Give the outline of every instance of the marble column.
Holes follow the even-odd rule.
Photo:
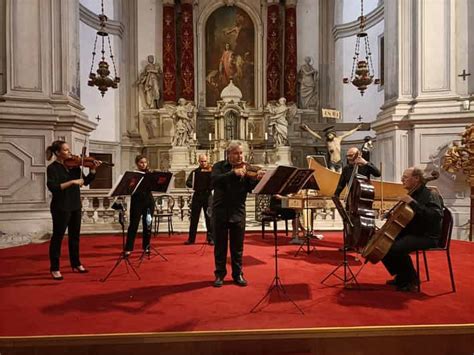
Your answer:
[[[267,70],[266,81],[267,101],[278,100],[281,96],[281,80],[280,82],[281,74],[281,49],[280,26],[280,8],[278,0],[268,0],[267,11],[267,62],[266,66]]]
[[[193,40],[194,36],[193,27],[193,0],[183,0],[181,4],[181,15],[182,19],[181,26],[181,36],[180,40],[181,44],[180,76],[181,92],[180,98],[181,97],[194,102],[195,97],[194,88],[194,49]]]
[[[467,61],[468,51],[466,39],[470,37],[468,30],[468,6],[465,1],[443,0],[436,1],[420,0],[395,0],[384,2],[384,12],[385,25],[384,36],[385,46],[384,87],[385,101],[376,120],[371,126],[376,132],[375,161],[385,161],[383,178],[387,181],[399,181],[404,169],[410,166],[416,166],[429,171],[436,169],[447,147],[453,140],[457,140],[465,125],[474,120],[474,110],[463,105],[466,99],[466,84],[462,77],[458,77]],[[447,206],[454,207],[458,227],[466,223],[469,186],[458,181],[454,182],[441,171],[441,178],[431,183],[437,186]],[[462,238],[465,231],[455,226],[453,235]]]
[[[171,102],[175,103],[177,99],[177,93],[176,91],[177,87],[176,78],[177,74],[176,65],[176,42],[175,19],[175,9],[173,0],[164,0],[163,3],[163,100],[166,102]]]
[[[55,139],[65,139],[75,152],[79,152],[88,134],[95,128],[96,124],[88,120],[80,103],[79,76],[79,1],[20,1],[8,0],[3,2],[6,17],[5,31],[0,30],[5,38],[6,47],[4,73],[4,93],[0,101],[0,163],[2,167],[0,174],[0,221],[3,238],[13,237],[26,238],[43,235],[50,231],[49,194],[46,188],[46,166],[50,163],[46,160],[45,149]]]
[[[297,102],[297,30],[296,7],[297,0],[287,0],[285,6],[285,34],[284,79],[284,96],[290,104],[292,102]]]
[[[320,0],[320,18],[319,16],[320,24],[319,42],[320,44],[319,66],[320,94],[320,107],[337,107],[335,101],[335,82],[341,78],[336,79],[335,70],[335,41],[332,32],[334,26],[335,14],[335,6],[339,3],[332,0]]]

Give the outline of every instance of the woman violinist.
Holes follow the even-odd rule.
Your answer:
[[[154,211],[154,200],[151,190],[145,191],[138,191],[131,195],[130,214],[130,219],[125,248],[125,256],[129,256],[133,250],[136,236],[138,230],[140,219],[142,220],[143,231],[142,240],[142,248],[145,253],[150,253],[151,228],[152,218]],[[149,172],[148,161],[144,155],[137,155],[135,158],[136,170],[144,173]]]
[[[79,242],[81,222],[81,210],[80,187],[90,184],[95,176],[95,169],[102,163],[99,161],[89,161],[89,165],[90,173],[86,176],[83,175],[77,159],[72,156],[68,144],[61,140],[56,140],[46,150],[47,159],[50,160],[54,155],[56,159],[47,168],[47,186],[52,194],[52,199],[50,207],[53,225],[53,233],[50,242],[49,252],[50,262],[50,269],[51,275],[54,280],[62,280],[63,277],[60,271],[60,261],[61,245],[66,229],[68,229],[68,245],[70,262],[73,272],[85,273],[88,272],[84,267],[80,261],[79,254]]]

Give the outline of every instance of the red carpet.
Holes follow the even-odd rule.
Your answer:
[[[399,293],[384,284],[389,277],[382,264],[367,264],[357,277],[362,288],[348,290],[341,287],[338,279],[331,277],[328,282],[332,287],[319,283],[341,262],[342,255],[337,249],[340,245],[340,233],[324,233],[326,239],[316,242],[317,253],[294,255],[298,247],[288,244],[289,238],[282,236],[279,240],[279,274],[288,294],[306,314],[301,315],[293,304],[274,291],[255,313],[249,313],[253,306],[264,296],[274,277],[273,239],[269,233],[264,241],[258,233],[247,233],[245,246],[244,271],[250,286],[241,288],[231,283],[229,266],[228,282],[220,289],[213,288],[213,248],[202,244],[184,246],[185,235],[161,236],[153,240],[154,245],[170,261],[165,261],[158,257],[145,261],[138,269],[141,280],[126,271],[124,262],[120,265],[107,282],[99,282],[114,265],[121,249],[121,236],[82,236],[82,261],[91,271],[87,274],[72,273],[69,268],[66,240],[63,244],[62,269],[65,280],[61,282],[54,281],[49,277],[48,243],[0,250],[1,306],[0,336],[83,334],[211,330],[259,329],[325,327],[474,323],[474,287],[472,279],[474,244],[468,242],[452,241],[452,256],[457,292],[452,294],[445,253],[430,253],[429,260],[431,281],[423,283],[421,293]],[[350,255],[350,265],[356,273],[361,265]],[[136,264],[139,254],[137,250],[131,260]],[[197,237],[200,243],[204,238],[202,234]]]

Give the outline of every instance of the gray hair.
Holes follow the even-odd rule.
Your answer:
[[[425,184],[426,182],[424,175],[424,174],[423,170],[417,167],[412,167],[408,169],[411,169],[412,177],[415,177],[419,179],[420,183]]]
[[[243,145],[243,143],[241,141],[233,140],[231,141],[230,141],[226,149],[226,152],[229,153],[239,147],[242,147]]]

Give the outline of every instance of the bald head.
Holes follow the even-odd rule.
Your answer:
[[[352,147],[348,149],[346,156],[349,163],[351,164],[353,163],[355,158],[359,155],[359,149],[355,147]]]

